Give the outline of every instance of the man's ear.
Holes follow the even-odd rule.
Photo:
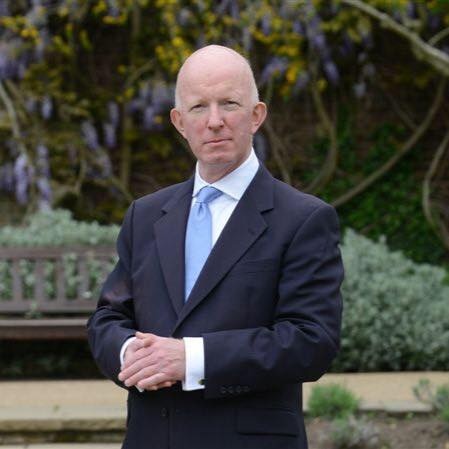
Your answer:
[[[185,138],[186,138],[182,121],[182,117],[180,112],[178,109],[174,108],[170,110],[170,118],[172,123],[180,134]]]
[[[259,128],[263,123],[267,115],[267,108],[266,104],[262,102],[258,102],[254,107],[253,109],[252,118],[252,134],[255,134]]]

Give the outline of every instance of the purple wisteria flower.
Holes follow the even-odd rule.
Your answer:
[[[347,33],[344,33],[341,44],[340,44],[339,48],[339,52],[343,57],[347,57],[351,55],[354,51],[354,44],[352,40]]]
[[[416,19],[418,15],[417,14],[417,9],[415,3],[411,1],[409,1],[406,6],[406,12],[407,16],[411,19]]]
[[[184,27],[188,25],[192,19],[192,14],[190,10],[186,7],[182,7],[177,16],[177,20],[180,26]]]
[[[39,210],[50,210],[51,208],[52,196],[52,192],[48,178],[42,177],[38,177],[36,184],[39,194],[38,204],[39,206]]]
[[[45,55],[45,51],[48,46],[51,42],[51,39],[50,34],[47,28],[42,28],[40,31],[40,38],[35,47],[34,48],[34,57],[35,61],[40,62],[44,60]]]
[[[270,34],[271,30],[271,16],[268,14],[266,14],[262,17],[261,22],[261,27],[262,33],[266,36],[268,36]]]
[[[105,145],[106,147],[111,149],[116,147],[117,143],[116,134],[116,127],[111,123],[104,123],[103,126],[104,139]]]
[[[26,109],[28,113],[33,113],[36,111],[37,105],[37,100],[34,98],[30,97],[26,99],[25,104],[25,109]]]
[[[0,0],[0,15],[1,17],[10,16],[10,13],[9,4],[8,0]]]
[[[239,7],[238,0],[231,0],[230,3],[230,14],[233,19],[239,19],[240,17],[240,11]]]
[[[42,144],[38,145],[36,149],[37,159],[36,165],[39,177],[40,176],[44,176],[42,177],[48,178],[50,177],[49,154],[48,148],[45,145]]]
[[[306,34],[305,31],[304,27],[300,20],[295,20],[292,25],[292,29],[295,33],[303,36]]]
[[[37,177],[36,184],[39,195],[38,203],[40,210],[47,210],[51,209],[52,196],[52,192],[50,184],[50,175],[49,152],[47,147],[43,144],[39,144],[36,149],[37,159],[36,158]]]
[[[253,40],[251,32],[248,27],[246,27],[243,29],[242,40],[242,44],[244,49],[246,53],[249,53],[251,50],[253,42]]]
[[[232,0],[221,0],[221,1],[217,3],[217,6],[215,11],[217,15],[221,15],[225,14],[225,13],[228,8],[231,1]]]
[[[107,7],[108,11],[108,15],[113,17],[117,17],[120,15],[120,11],[118,3],[116,0],[106,0]]]
[[[120,117],[120,113],[118,104],[116,102],[110,101],[107,105],[109,122],[113,125],[116,126],[118,125]]]
[[[96,150],[100,148],[97,131],[93,124],[89,121],[84,121],[81,126],[82,134],[85,142],[89,149]]]
[[[303,71],[304,72],[299,73],[294,86],[293,89],[293,93],[296,94],[300,92],[306,88],[310,80],[310,76],[307,72]]]
[[[162,112],[172,107],[173,105],[174,92],[170,87],[165,84],[160,83],[156,83],[152,91],[152,104],[156,112]]]
[[[104,151],[101,151],[101,153],[98,158],[98,162],[101,167],[102,171],[101,175],[105,178],[109,178],[112,174],[112,164],[108,154]]]
[[[17,60],[12,56],[13,52],[12,51],[11,46],[4,43],[0,43],[0,79],[5,80],[3,79],[8,79],[16,77],[19,69]]]
[[[147,102],[151,101],[151,96],[152,94],[149,82],[145,82],[147,83],[141,85],[139,89],[139,97],[143,102]]]
[[[142,110],[144,106],[144,102],[139,98],[134,98],[125,104],[125,108],[126,114],[131,114],[131,115],[136,113],[142,111]]]
[[[44,120],[47,120],[51,118],[53,109],[53,103],[50,97],[49,96],[45,96],[42,100],[41,105],[41,115]]]
[[[339,83],[340,77],[338,69],[334,62],[329,60],[325,62],[323,68],[327,78],[333,85],[337,85]]]
[[[262,86],[264,85],[275,76],[284,74],[288,67],[288,60],[285,58],[276,56],[270,59],[270,60],[263,70],[260,77],[260,85]]]
[[[143,115],[143,126],[145,130],[151,130],[154,128],[155,122],[154,123],[155,115],[155,111],[153,106],[151,105],[150,105],[145,108]]]
[[[30,183],[30,172],[27,159],[25,155],[21,154],[16,160],[14,166],[15,193],[18,203],[22,205],[27,203],[28,199],[28,187]]]

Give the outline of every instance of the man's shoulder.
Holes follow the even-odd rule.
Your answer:
[[[332,206],[316,196],[302,191],[284,182],[274,178],[274,190],[275,200],[277,204],[284,205],[290,209],[298,209],[306,213],[311,213],[317,209],[326,208],[332,208]]]
[[[186,181],[168,186],[139,198],[135,200],[135,207],[142,208],[160,206],[162,207],[165,204],[177,194],[181,189],[185,189],[190,181],[188,180]]]

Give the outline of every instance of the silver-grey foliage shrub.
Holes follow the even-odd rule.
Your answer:
[[[389,447],[382,443],[380,432],[376,425],[370,422],[365,417],[357,418],[353,416],[348,416],[333,421],[332,424],[330,437],[333,442],[336,449],[378,449],[382,447]]]
[[[333,368],[339,371],[411,370],[449,369],[449,287],[447,283],[447,272],[441,268],[424,264],[417,264],[405,257],[402,253],[389,250],[384,239],[374,242],[350,230],[345,233],[342,251],[346,272],[346,278],[343,285],[344,308],[341,352]]]
[[[114,245],[118,234],[119,227],[115,225],[102,226],[96,222],[80,222],[73,219],[70,211],[60,209],[52,211],[38,213],[31,216],[25,226],[21,227],[13,226],[8,226],[0,227],[0,247],[31,247],[83,245],[91,246]]]

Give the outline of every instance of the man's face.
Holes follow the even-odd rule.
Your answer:
[[[180,106],[171,111],[172,122],[187,141],[192,151],[199,163],[200,175],[210,182],[210,178],[218,179],[239,166],[248,157],[251,147],[252,135],[256,132],[265,117],[265,105],[261,103],[254,104],[251,98],[250,80],[247,72],[242,64],[231,64],[227,61],[216,61],[206,66],[190,65],[184,72],[179,87]]]

